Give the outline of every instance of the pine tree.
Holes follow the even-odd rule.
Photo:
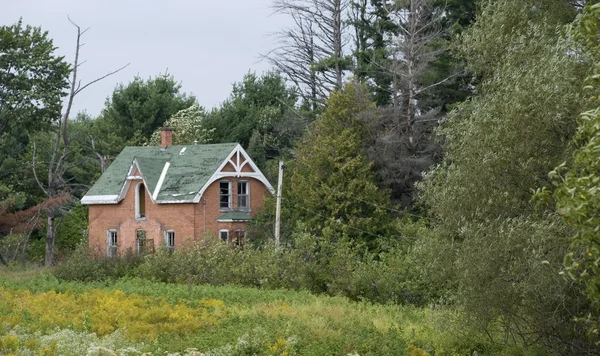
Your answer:
[[[367,160],[364,154],[361,139],[362,130],[357,114],[373,107],[364,86],[348,84],[343,92],[336,91],[331,96],[321,119],[314,122],[310,130],[298,146],[296,160],[292,165],[289,193],[286,197],[290,200],[297,220],[304,223],[314,233],[333,238],[349,237],[356,241],[371,242],[378,237],[385,237],[390,231],[390,216],[386,210],[389,205],[389,191],[378,189],[371,167],[372,163]]]

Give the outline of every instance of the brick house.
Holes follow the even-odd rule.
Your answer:
[[[130,248],[136,252],[151,251],[162,244],[172,249],[180,247],[188,240],[196,241],[208,235],[216,236],[229,243],[238,243],[245,237],[248,223],[262,206],[267,194],[273,194],[274,189],[241,146],[236,143],[171,146],[172,131],[164,127],[161,132],[162,146],[126,147],[82,199],[81,203],[89,206],[89,246],[99,251],[106,251],[107,255],[113,256]]]

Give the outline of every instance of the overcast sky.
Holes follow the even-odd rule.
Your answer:
[[[181,83],[185,92],[192,93],[197,97],[199,104],[209,109],[216,106],[228,97],[233,83],[241,80],[248,71],[262,73],[271,67],[264,61],[259,61],[259,55],[273,48],[275,42],[267,35],[286,26],[287,19],[280,15],[271,15],[270,0],[100,0],[0,0],[0,25],[11,25],[21,17],[24,23],[42,27],[54,41],[58,54],[65,55],[69,63],[73,61],[76,29],[67,21],[67,15],[83,28],[91,27],[82,39],[85,44],[81,51],[80,58],[87,61],[81,68],[79,75],[85,83],[126,64],[131,63],[126,69],[90,87],[77,96],[74,104],[76,112],[85,110],[92,116],[99,114],[106,100],[118,83],[128,83],[137,75],[145,79],[168,71]]]

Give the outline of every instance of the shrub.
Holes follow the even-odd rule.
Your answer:
[[[88,248],[87,244],[80,244],[75,249],[69,258],[54,268],[54,273],[57,278],[65,280],[88,281],[97,281],[111,279],[117,279],[126,276],[132,276],[136,266],[141,263],[142,257],[133,253],[130,249],[122,256],[118,258],[110,258],[97,251],[92,250]]]
[[[414,259],[403,244],[396,244],[387,247],[387,251],[377,254],[362,249],[348,239],[341,238],[334,242],[323,237],[316,237],[307,233],[297,233],[294,237],[294,245],[278,246],[269,243],[260,245],[247,244],[242,248],[233,248],[215,239],[207,239],[173,252],[160,248],[155,254],[141,257],[130,252],[119,258],[107,258],[80,245],[71,258],[53,269],[55,276],[63,280],[86,281],[100,281],[128,276],[134,276],[158,282],[221,285],[237,285],[271,289],[307,290],[313,293],[344,296],[354,300],[366,300],[383,303],[422,304],[425,296],[424,287],[419,283]]]

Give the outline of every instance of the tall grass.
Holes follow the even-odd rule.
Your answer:
[[[361,355],[410,355],[413,349],[424,350],[437,355],[471,355],[476,348],[479,352],[493,349],[482,340],[464,334],[459,338],[449,331],[447,321],[453,313],[411,306],[385,305],[351,301],[342,297],[316,296],[305,291],[267,290],[245,287],[160,283],[138,278],[124,278],[116,280],[91,282],[61,281],[48,274],[32,278],[11,279],[9,275],[0,276],[0,293],[5,297],[0,300],[0,334],[15,336],[5,340],[13,347],[23,348],[28,341],[35,340],[41,342],[36,350],[51,349],[50,340],[55,340],[55,354],[76,354],[58,352],[71,347],[79,351],[90,345],[104,345],[114,350],[130,348],[155,354],[167,352],[182,352],[191,347],[208,354],[235,355],[257,354],[262,355],[345,355],[355,353]],[[198,312],[201,318],[186,318]],[[204,318],[210,322],[197,324]],[[102,310],[110,314],[103,318]],[[97,335],[104,335],[110,343]]]

